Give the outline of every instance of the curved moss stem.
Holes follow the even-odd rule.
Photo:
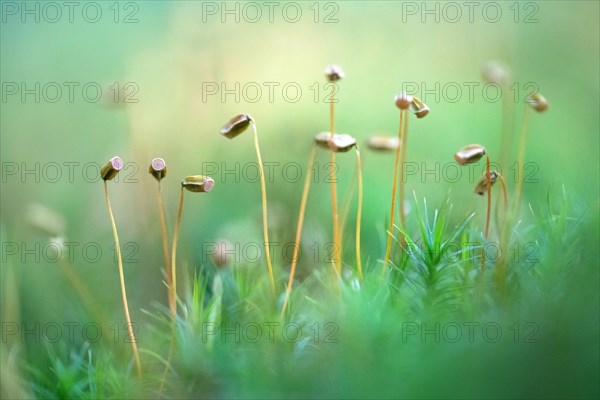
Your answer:
[[[510,96],[503,96],[502,103],[502,118],[501,141],[499,159],[501,171],[503,174],[508,168],[508,159],[512,145],[512,133],[513,131],[511,125],[512,120],[511,117],[513,109],[513,104]],[[509,89],[506,84],[502,84],[503,94],[505,89]]]
[[[285,297],[281,312],[281,318],[285,317],[285,314],[291,293],[297,264],[304,219],[307,200],[310,188],[310,181],[312,177],[312,164],[314,164],[317,148],[313,143],[307,167],[307,171],[302,194],[300,207],[298,216],[296,234],[295,238],[293,255],[291,264],[290,273],[286,289]]]
[[[521,201],[523,181],[526,141],[529,112],[529,106],[525,103],[523,111],[520,130],[517,164],[517,169],[518,173],[514,193],[514,197],[509,209],[508,214],[504,222],[502,232],[500,239],[500,244],[502,249],[507,249],[511,239],[511,227],[518,216]],[[508,261],[507,252],[503,252],[495,268],[495,281],[499,294],[500,298],[503,298],[505,289],[506,272]]]
[[[137,375],[140,379],[142,376],[142,371],[140,358],[137,346],[137,342],[134,333],[129,311],[126,291],[123,268],[122,258],[120,248],[120,244],[115,221],[109,197],[107,181],[105,179],[104,184],[105,196],[112,228],[115,244],[120,282],[122,298],[128,333],[134,355]]]
[[[393,176],[390,212],[390,220],[388,230],[386,250],[385,258],[381,276],[384,276],[387,271],[391,253],[395,212],[396,198],[396,192],[398,177],[398,165],[399,165],[402,140],[403,136],[403,119],[405,115],[404,111],[400,110],[398,137],[399,144],[396,150]]]
[[[181,186],[179,203],[177,217],[175,227],[174,229],[171,258],[171,270],[172,274],[171,279],[172,282],[171,287],[171,300],[170,307],[172,320],[176,318],[177,310],[177,266],[176,261],[178,240],[182,214],[184,195],[184,188],[185,187]]]
[[[408,126],[409,120],[408,115],[408,111],[405,111],[404,125],[402,134],[401,151],[400,167],[401,173],[400,172],[399,193],[399,206],[398,204],[401,226],[404,228],[406,224],[405,199],[405,170],[404,170],[406,161],[407,147]],[[404,238],[402,235],[402,240]]]
[[[158,200],[159,220],[161,232],[161,236],[165,269],[165,274],[167,289],[168,301],[170,309],[172,308],[172,297],[170,292],[170,288],[172,284],[171,267],[170,259],[169,254],[169,249],[167,231],[165,214],[163,197],[162,192],[162,188],[161,181],[158,181],[158,192],[157,196]]]
[[[487,210],[486,214],[485,237],[487,241],[489,234],[489,230],[491,211],[491,188],[492,184],[491,180],[490,161],[489,156],[486,156],[486,172],[487,194]]]
[[[276,292],[273,268],[271,259],[269,243],[268,228],[268,213],[267,198],[265,177],[263,164],[259,144],[257,130],[255,121],[253,121],[252,126],[254,134],[254,142],[259,168],[261,185],[262,203],[263,225],[263,235],[265,250],[269,279],[272,295],[275,296]]]
[[[499,175],[499,178],[501,183],[503,194],[503,198],[505,215],[508,211],[508,195],[507,186],[505,180],[502,175]]]
[[[361,222],[362,214],[363,192],[363,187],[362,166],[361,157],[359,149],[357,145],[355,146],[357,161],[357,170],[358,190],[356,226],[356,243],[355,241],[356,249],[356,255],[357,271],[360,282],[363,280],[363,274],[361,256]]]
[[[177,288],[176,265],[177,247],[181,220],[183,207],[184,193],[184,186],[182,185],[180,190],[180,194],[178,210],[176,222],[173,235],[173,240],[171,252],[171,270],[172,274],[171,278],[170,295],[169,301],[171,318],[171,334],[169,351],[165,367],[160,384],[159,392],[162,392],[170,366],[175,346],[176,332],[177,304]]]
[[[491,211],[491,188],[492,184],[491,181],[490,160],[489,156],[486,156],[486,171],[485,176],[487,187],[487,204],[486,221],[484,235],[485,240],[487,240],[489,235],[489,230]],[[485,271],[486,259],[485,243],[482,249],[481,267],[482,271]]]
[[[512,213],[514,217],[517,217],[519,210],[522,192],[524,176],[524,166],[527,130],[528,122],[529,108],[527,104],[525,105],[522,118],[520,134],[519,139],[519,143],[517,163],[518,176],[515,189],[514,209],[513,213]]]
[[[332,208],[333,230],[333,243],[332,262],[338,275],[341,275],[341,268],[342,262],[341,257],[342,253],[341,244],[341,237],[339,227],[339,217],[337,203],[337,189],[336,166],[335,162],[336,158],[336,154],[334,150],[330,150],[330,172],[331,188]],[[330,121],[330,138],[333,139],[335,132],[335,117],[334,110],[336,86],[336,83],[331,83],[332,87],[332,90],[330,98],[329,117]]]

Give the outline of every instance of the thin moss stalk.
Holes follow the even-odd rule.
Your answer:
[[[186,176],[182,181],[181,185],[179,203],[175,227],[174,229],[173,238],[171,258],[172,276],[171,294],[172,298],[172,304],[170,308],[171,318],[171,341],[168,355],[159,391],[163,390],[167,374],[170,367],[176,339],[177,300],[178,302],[177,291],[177,246],[178,242],[184,202],[184,189],[194,193],[204,193],[209,192],[213,189],[215,184],[212,178],[199,175]]]
[[[105,197],[114,238],[117,258],[121,292],[124,310],[126,321],[127,329],[135,360],[136,372],[140,380],[142,376],[142,371],[140,358],[137,345],[137,341],[134,334],[133,327],[129,311],[125,282],[124,278],[123,265],[118,234],[108,191],[108,180],[112,179],[116,174],[112,175],[105,175],[104,184]],[[117,173],[120,168],[118,168]]]
[[[261,185],[262,203],[263,225],[263,235],[270,286],[272,295],[276,296],[276,291],[274,275],[269,246],[268,227],[268,211],[266,186],[264,170],[259,143],[256,122],[249,114],[238,114],[232,118],[221,128],[220,133],[227,138],[232,139],[243,133],[251,124],[253,131],[255,148],[259,169]]]
[[[330,170],[332,209],[333,239],[332,263],[339,277],[341,275],[342,263],[342,246],[337,199],[337,184],[335,158],[336,160],[335,150],[331,147],[330,158]],[[330,141],[333,141],[335,134],[335,94],[337,90],[337,81],[345,77],[343,70],[338,65],[330,65],[325,70],[325,74],[331,85],[332,90],[329,100]]]
[[[165,275],[168,293],[172,284],[172,276],[171,265],[169,255],[169,249],[167,231],[166,220],[165,216],[164,203],[162,192],[162,186],[160,181],[158,181],[157,196],[159,213],[159,217],[161,233],[161,238],[163,251],[163,255],[165,267]],[[173,298],[169,294],[168,299],[170,308],[174,307],[173,306]]]
[[[156,158],[152,160],[149,168],[149,172],[157,181],[157,198],[160,228],[164,262],[168,302],[171,310],[173,307],[173,298],[171,294],[172,277],[167,230],[163,197],[162,192],[162,180],[167,174],[167,169],[165,161],[161,158]]]
[[[416,96],[411,96],[402,91],[394,97],[396,107],[400,109],[400,115],[398,139],[400,146],[396,150],[396,156],[392,189],[391,211],[390,220],[384,265],[382,272],[383,276],[387,271],[391,253],[392,242],[395,213],[395,206],[396,186],[399,164],[402,169],[406,155],[408,123],[408,111],[414,114],[418,119],[422,119],[429,114],[430,110],[428,106]],[[402,175],[399,189],[400,193],[400,214],[401,224],[403,227],[405,223],[404,206],[404,178]],[[402,240],[404,243],[404,236]]]
[[[331,150],[330,153],[330,170],[332,209],[333,227],[333,263],[339,275],[341,271],[341,248],[339,226],[339,217],[337,203],[337,186],[336,169],[335,165],[336,157],[335,151]],[[332,91],[330,99],[329,115],[330,123],[330,138],[333,139],[335,130],[334,102],[335,90],[335,85],[332,83]]]
[[[484,238],[487,240],[489,236],[489,231],[491,215],[492,200],[491,193],[492,186],[499,178],[502,182],[504,195],[506,200],[506,188],[500,173],[491,170],[491,164],[490,157],[485,154],[487,152],[483,146],[476,144],[472,144],[462,148],[454,154],[454,158],[459,165],[464,165],[476,163],[485,155],[486,155],[486,164],[485,172],[482,178],[478,183],[475,189],[475,193],[482,196],[487,194],[487,200],[486,219],[484,231]],[[481,269],[485,270],[485,262],[486,256],[484,248],[482,248]]]
[[[171,289],[170,311],[172,320],[175,320],[177,313],[177,264],[176,260],[177,254],[177,249],[182,213],[184,201],[184,186],[182,185],[180,189],[180,193],[178,209],[175,227],[174,228],[171,250]]]
[[[529,108],[526,104],[523,111],[522,118],[519,139],[518,155],[517,162],[518,173],[518,177],[515,188],[514,208],[513,215],[516,217],[519,211],[523,185],[525,152],[526,146],[527,131],[529,115]]]
[[[539,93],[535,93],[527,98],[523,113],[519,138],[518,157],[517,161],[518,165],[518,177],[515,189],[515,209],[513,213],[514,218],[518,215],[522,193],[524,177],[524,169],[526,145],[527,134],[528,130],[529,112],[529,108],[533,108],[537,112],[541,113],[547,110],[549,106],[548,101]]]
[[[392,189],[390,209],[390,220],[387,235],[387,241],[385,257],[382,273],[384,276],[387,271],[391,254],[394,221],[396,201],[396,193],[398,177],[398,169],[402,144],[396,148],[394,170],[393,174]],[[403,137],[403,119],[408,117],[406,110],[401,109],[400,113],[399,122],[398,139],[399,143],[402,143]]]
[[[281,312],[281,318],[283,319],[287,308],[292,289],[297,264],[303,226],[306,206],[309,192],[310,190],[310,181],[312,177],[312,166],[315,162],[317,146],[313,143],[307,167],[307,174],[304,183],[299,212],[298,216],[296,234],[295,238],[293,255],[291,265],[284,301]]]
[[[507,186],[504,177],[501,175],[499,175],[499,178],[501,183],[503,195],[504,208],[505,216],[508,211],[508,195]]]
[[[253,121],[252,126],[254,134],[254,141],[256,153],[258,161],[261,185],[262,204],[263,224],[263,236],[265,244],[265,251],[271,290],[274,296],[276,292],[274,274],[271,258],[269,245],[268,226],[268,211],[266,187],[266,183],[264,169],[259,145],[257,129],[255,120]]]
[[[407,148],[408,125],[409,121],[408,114],[407,111],[404,120],[404,125],[402,134],[401,151],[401,157],[399,165],[400,169],[399,184],[399,211],[401,227],[405,229],[406,223],[405,196],[405,170],[404,170],[406,161],[407,153]],[[400,238],[404,241],[404,235]]]
[[[486,170],[485,177],[487,184],[487,208],[486,217],[485,233],[484,235],[486,241],[489,235],[489,228],[491,212],[491,188],[492,184],[491,179],[490,164],[490,160],[489,156],[486,156]],[[482,249],[482,256],[481,267],[482,271],[485,271],[486,259],[486,252],[485,245]]]
[[[507,247],[511,237],[511,232],[510,228],[517,217],[519,213],[523,187],[526,144],[529,116],[529,106],[538,112],[543,112],[547,110],[549,106],[548,101],[539,93],[535,93],[527,98],[526,103],[523,110],[519,137],[518,154],[517,159],[518,177],[515,188],[515,194],[508,216],[505,221],[500,240],[502,250]],[[498,288],[500,296],[504,296],[507,262],[509,261],[504,253],[497,264],[495,276],[496,285]]]
[[[357,272],[359,280],[362,281],[363,279],[363,273],[361,255],[361,222],[362,214],[363,192],[363,185],[362,168],[361,155],[358,147],[356,144],[355,149],[357,160],[357,171],[358,189],[356,227],[355,239],[356,253]]]
[[[360,253],[360,221],[358,220],[362,214],[362,197],[363,199],[362,190],[363,183],[362,172],[362,157],[356,144],[355,149],[357,157],[357,161],[354,176],[352,180],[351,185],[346,196],[342,207],[340,227],[340,232],[343,240],[343,233],[345,232],[354,192],[356,187],[358,186],[357,201],[357,218],[356,225],[358,238],[355,238],[355,245],[357,257],[357,272],[362,281],[362,264],[361,260],[358,256]]]
[[[489,234],[489,229],[491,213],[491,190],[492,186],[490,166],[490,160],[489,156],[486,156],[486,170],[487,192],[487,210],[486,214],[485,237],[487,241]]]

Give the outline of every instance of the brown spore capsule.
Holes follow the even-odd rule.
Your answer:
[[[253,120],[248,114],[238,114],[230,119],[220,130],[220,133],[227,138],[232,139],[245,131]]]
[[[487,174],[484,174],[481,179],[476,186],[474,192],[477,194],[482,196],[486,194],[488,190],[488,183]],[[490,181],[492,186],[497,182],[500,175],[497,171],[490,171]]]
[[[413,96],[409,95],[408,94],[404,92],[399,92],[394,98],[395,105],[400,109],[403,110],[407,110],[410,106],[413,101]]]
[[[427,114],[428,115],[430,110],[428,106],[418,98],[419,97],[414,96],[412,101],[410,104],[409,108],[411,112],[415,114],[418,119],[424,118]]]
[[[329,140],[328,144],[330,149],[335,152],[346,152],[353,148],[356,144],[356,139],[350,135],[346,134],[336,134]]]
[[[324,72],[326,77],[328,81],[333,82],[337,81],[344,78],[345,74],[343,70],[337,65],[330,65],[326,67]]]
[[[476,144],[472,144],[462,148],[455,153],[454,157],[458,164],[463,165],[474,163],[478,161],[486,154],[486,150],[483,146]]]
[[[398,137],[387,136],[381,135],[378,135],[369,137],[366,144],[369,149],[376,151],[394,151],[400,146],[400,142]]]
[[[548,101],[546,100],[544,96],[538,93],[536,93],[528,97],[527,102],[532,108],[538,112],[542,112],[548,109],[549,105]]]

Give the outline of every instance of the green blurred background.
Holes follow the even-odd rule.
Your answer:
[[[422,95],[432,110],[427,119],[411,119],[407,161],[439,166],[440,175],[410,176],[406,187],[435,206],[450,195],[457,220],[473,210],[483,220],[484,201],[471,193],[473,183],[464,175],[457,184],[444,181],[443,168],[458,148],[471,142],[485,145],[492,157],[499,152],[502,102],[489,102],[482,96],[481,68],[492,59],[508,65],[521,97],[515,106],[514,126],[517,133],[527,82],[534,82],[551,104],[546,114],[531,113],[526,160],[537,164],[536,183],[525,183],[524,198],[535,205],[563,185],[586,208],[587,244],[598,244],[599,54],[599,3],[595,1],[498,2],[502,15],[498,22],[487,22],[481,11],[488,2],[479,3],[470,22],[466,6],[458,22],[450,22],[455,13],[443,3],[378,1],[298,2],[302,15],[298,23],[287,22],[282,13],[285,2],[275,8],[273,22],[268,22],[267,8],[258,1],[263,19],[255,23],[244,21],[244,8],[252,19],[255,11],[242,2],[145,1],[99,4],[103,15],[96,24],[86,21],[78,7],[71,23],[65,14],[56,24],[26,16],[25,22],[2,1],[1,54],[2,108],[0,121],[3,173],[1,207],[2,242],[33,243],[48,240],[27,224],[30,203],[42,203],[65,218],[65,239],[82,243],[98,242],[107,253],[95,264],[75,253],[75,265],[105,305],[114,304],[114,317],[120,319],[117,273],[109,250],[112,240],[101,181],[88,182],[82,175],[85,163],[101,164],[118,154],[130,165],[132,182],[109,183],[121,241],[137,243],[136,262],[125,263],[130,303],[138,305],[165,298],[160,281],[161,252],[156,210],[156,183],[146,171],[152,157],[164,157],[170,172],[163,186],[170,230],[174,222],[180,177],[205,172],[206,163],[217,162],[221,171],[213,176],[217,185],[209,195],[187,195],[179,259],[191,269],[203,262],[202,243],[222,237],[240,242],[261,241],[259,184],[220,175],[222,168],[256,161],[250,134],[228,141],[217,132],[232,115],[246,111],[257,121],[264,162],[280,162],[268,187],[272,241],[291,241],[302,184],[283,178],[281,165],[295,161],[305,168],[313,134],[329,129],[323,68],[330,63],[340,64],[348,76],[340,82],[336,112],[336,130],[356,136],[362,144],[372,133],[396,134],[399,114],[391,99],[409,81],[432,89],[453,82],[463,89],[459,102],[451,102],[440,93]],[[18,255],[3,257],[3,264],[15,266],[21,313],[31,320],[66,319],[81,306],[63,298],[71,290],[55,262],[24,260]],[[393,155],[365,152],[364,252],[371,260],[382,257]],[[330,228],[329,189],[322,176],[311,192],[307,214],[307,240],[327,240]],[[103,86],[132,82],[139,90],[131,96],[139,102],[113,105],[108,101],[89,102],[84,99],[80,88],[90,81]],[[7,83],[34,85],[58,82],[64,95],[57,103],[7,93]],[[203,98],[207,83],[233,87],[255,81],[262,89],[262,98],[256,102],[217,95]],[[347,193],[353,174],[354,156],[339,155],[341,197]],[[292,81],[303,90],[298,102],[286,101],[281,87]],[[44,165],[60,163],[62,176],[55,183],[43,178]],[[240,21],[230,14],[221,22],[221,7],[240,7]],[[78,82],[73,103],[67,99],[64,82]],[[21,177],[23,165],[31,169],[39,162],[40,182],[31,174]],[[478,81],[473,101],[469,101],[466,83]],[[439,23],[434,14],[422,14],[422,7],[439,8]],[[272,103],[265,82],[277,82]],[[65,162],[76,163],[72,183]],[[133,319],[142,318],[139,306],[133,306]],[[14,176],[5,169],[16,164],[20,170]],[[329,156],[320,153],[321,173]],[[523,22],[533,11],[535,23]],[[590,260],[597,260],[597,250],[592,247]],[[319,88],[319,101],[314,100],[315,83]],[[206,14],[213,6],[220,11],[215,15]],[[324,23],[328,15],[338,22]],[[515,6],[520,12],[515,23]]]
[[[37,104],[33,95],[7,94],[3,85],[1,155],[3,163],[18,163],[18,172],[11,176],[4,167],[1,211],[4,240],[30,240],[23,225],[28,203],[40,202],[66,217],[69,240],[107,242],[111,240],[101,185],[83,177],[85,163],[101,164],[114,154],[133,164],[127,170],[134,182],[111,185],[122,240],[139,242],[141,261],[158,250],[155,208],[155,182],[145,173],[151,157],[164,157],[169,166],[169,178],[163,183],[170,220],[174,217],[180,176],[202,172],[207,162],[218,162],[217,189],[208,196],[189,197],[183,231],[195,235],[181,245],[190,252],[195,240],[211,240],[220,234],[228,235],[246,221],[259,239],[259,186],[240,177],[219,176],[223,169],[255,160],[250,135],[229,142],[218,134],[219,127],[233,114],[247,111],[257,120],[265,162],[278,162],[268,190],[273,222],[285,227],[294,219],[302,185],[282,176],[284,163],[295,162],[305,167],[312,135],[328,128],[328,108],[322,70],[327,64],[338,63],[347,73],[337,94],[336,130],[352,134],[362,141],[374,133],[396,134],[398,116],[391,98],[409,81],[435,92],[422,94],[432,110],[427,119],[411,121],[407,160],[438,169],[438,174],[421,175],[423,168],[408,180],[408,188],[436,204],[450,193],[459,215],[485,205],[469,192],[473,183],[465,174],[456,184],[443,181],[445,176],[453,177],[455,169],[445,169],[457,147],[473,142],[484,144],[492,156],[498,153],[502,102],[485,101],[480,69],[490,59],[509,65],[521,99],[527,94],[527,82],[534,82],[551,104],[548,113],[531,115],[526,160],[539,166],[534,177],[539,182],[525,184],[525,199],[534,202],[544,197],[550,187],[563,185],[579,195],[589,210],[589,217],[596,220],[598,202],[599,4],[592,1],[520,3],[516,24],[514,3],[498,2],[502,13],[498,22],[491,23],[496,9],[484,2],[474,9],[471,24],[468,7],[460,6],[461,16],[454,24],[455,9],[444,3],[396,2],[298,2],[302,15],[294,24],[296,7],[276,6],[271,24],[267,7],[260,2],[240,2],[149,1],[99,4],[102,14],[97,24],[85,21],[94,18],[95,8],[75,7],[71,23],[65,7],[58,22],[52,23],[54,10],[38,3],[39,15],[22,15],[25,6],[18,3],[16,13],[3,1],[1,81],[5,84],[59,83],[64,93],[57,103],[46,102],[52,91]],[[388,209],[392,156],[365,152],[365,240],[376,254]],[[81,89],[87,82],[102,85],[106,98],[115,94],[106,86],[131,82],[138,89],[125,108],[86,101]],[[329,193],[321,175],[309,203],[308,224],[327,220]],[[250,104],[244,95],[205,95],[206,84],[244,87],[254,81],[262,90],[261,100]],[[353,156],[339,157],[341,193],[352,177]],[[43,283],[52,269],[26,262],[23,270]],[[294,82],[303,90],[297,102],[286,101],[281,87]],[[451,83],[463,88],[459,101],[450,103],[455,94],[434,89]],[[155,277],[156,269],[140,261],[134,275]],[[102,271],[108,265],[80,265],[99,279],[108,279]],[[64,82],[75,82],[74,101],[70,103]],[[264,81],[278,83],[271,103]],[[34,169],[39,162],[39,183],[34,173],[21,177],[24,168]],[[471,102],[465,83],[478,82]],[[64,162],[75,162],[73,183]],[[59,163],[61,176],[52,183],[56,169],[50,162]],[[255,6],[259,4],[262,18],[254,24]],[[515,126],[520,121],[521,105],[516,103]],[[326,156],[322,155],[320,167],[324,174]],[[439,11],[437,15],[424,13],[425,8]],[[220,14],[238,8],[239,14]],[[316,83],[320,100],[315,102]],[[86,175],[94,178],[93,166]]]

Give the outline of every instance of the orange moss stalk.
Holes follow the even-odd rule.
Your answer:
[[[357,176],[358,182],[358,192],[356,226],[356,237],[355,239],[356,253],[357,273],[360,281],[364,280],[363,279],[363,275],[361,255],[361,223],[362,213],[363,191],[362,165],[360,152],[358,147],[356,144],[355,148],[357,160],[357,168],[358,172]]]
[[[162,180],[167,174],[167,167],[165,161],[161,158],[154,158],[151,163],[149,168],[149,172],[157,181],[157,194],[159,218],[165,270],[165,276],[167,288],[167,295],[170,309],[173,309],[173,299],[171,291],[172,279],[172,274],[170,261],[167,231],[164,204],[162,193]]]
[[[221,135],[226,137],[232,139],[242,133],[252,124],[254,135],[254,143],[259,169],[261,185],[263,224],[263,235],[268,272],[271,291],[273,298],[276,294],[275,281],[270,252],[268,232],[268,212],[266,188],[264,169],[259,145],[257,129],[255,120],[249,114],[238,114],[230,119],[220,130]]]
[[[392,241],[395,211],[396,199],[396,190],[398,178],[398,168],[400,157],[401,145],[397,147],[396,151],[392,187],[392,193],[390,209],[390,220],[388,230],[386,250],[385,259],[382,274],[386,274],[391,254]],[[402,143],[403,131],[403,119],[406,113],[405,110],[401,110],[400,115],[398,137],[399,143]]]
[[[297,264],[304,219],[307,200],[310,188],[310,181],[312,177],[312,169],[311,167],[314,162],[316,155],[316,145],[313,144],[311,151],[307,168],[307,172],[304,184],[299,212],[298,216],[296,234],[295,238],[293,255],[291,265],[284,301],[280,315],[283,320],[292,290],[293,282]]]
[[[405,177],[404,168],[406,160],[406,156],[408,129],[408,114],[406,113],[404,121],[404,126],[402,135],[401,150],[400,168],[401,168],[399,187],[399,208],[400,222],[403,229],[406,225],[405,197]]]
[[[332,208],[333,230],[333,245],[332,262],[338,276],[341,276],[342,261],[341,235],[340,231],[339,216],[337,204],[337,184],[335,160],[335,152],[332,150],[330,154],[330,169]],[[331,85],[332,90],[330,97],[329,115],[330,125],[330,140],[334,139],[335,131],[335,117],[334,113],[335,95],[337,87],[336,82],[346,76],[339,66],[331,65],[325,69],[325,74]]]
[[[136,340],[134,333],[128,306],[127,296],[124,278],[123,265],[118,234],[108,191],[108,181],[113,179],[123,167],[123,161],[118,157],[113,157],[101,168],[101,176],[104,182],[105,197],[114,238],[117,258],[121,292],[128,333],[134,355],[137,375],[141,380],[142,372],[141,363]]]

